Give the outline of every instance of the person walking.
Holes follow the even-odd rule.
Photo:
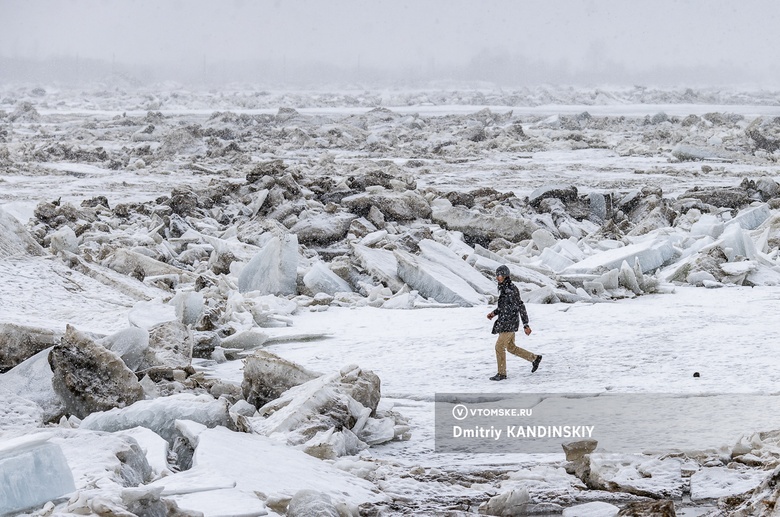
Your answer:
[[[497,381],[506,380],[506,351],[520,357],[532,363],[532,373],[537,370],[542,359],[542,355],[535,354],[515,345],[515,334],[518,330],[521,318],[523,325],[524,333],[529,336],[532,331],[529,325],[529,320],[525,306],[516,287],[511,280],[509,268],[505,265],[501,265],[496,270],[496,277],[498,284],[499,295],[497,308],[486,316],[490,320],[497,317],[492,329],[492,334],[498,334],[495,348],[498,373],[489,380]]]

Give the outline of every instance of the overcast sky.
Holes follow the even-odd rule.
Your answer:
[[[345,67],[406,68],[463,66],[479,56],[496,55],[540,62],[566,70],[594,69],[609,63],[633,72],[680,66],[717,67],[728,73],[743,72],[746,78],[780,79],[780,2],[771,0],[279,0],[0,0],[0,57],[42,58],[72,55],[138,64],[211,62],[249,59],[320,63]]]

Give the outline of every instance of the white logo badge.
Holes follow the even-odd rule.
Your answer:
[[[466,406],[462,404],[456,404],[452,409],[452,413],[453,417],[457,420],[464,420],[468,415],[468,410]]]

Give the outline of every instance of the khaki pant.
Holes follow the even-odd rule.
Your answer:
[[[498,370],[497,374],[506,375],[506,353],[507,351],[512,354],[520,357],[532,363],[536,359],[537,355],[515,345],[515,332],[508,332],[504,333],[499,333],[495,347]]]

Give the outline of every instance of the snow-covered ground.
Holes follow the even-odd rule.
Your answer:
[[[319,371],[331,371],[352,361],[376,372],[382,380],[383,397],[391,399],[403,414],[414,415],[415,430],[411,442],[392,448],[387,454],[402,456],[406,460],[445,467],[451,460],[447,455],[423,454],[433,448],[433,401],[436,393],[617,393],[682,394],[775,394],[778,380],[774,357],[779,349],[771,335],[774,305],[780,298],[778,288],[740,288],[712,290],[684,287],[671,294],[649,295],[633,300],[607,304],[531,305],[529,309],[533,334],[519,339],[519,345],[544,356],[539,370],[531,375],[529,363],[509,355],[507,381],[496,383],[487,379],[495,373],[494,342],[484,308],[442,309],[420,309],[412,311],[332,308],[328,312],[301,314],[294,323],[300,331],[327,332],[329,339],[310,343],[270,345],[269,350]],[[768,430],[780,424],[780,416],[752,407],[729,407],[727,414],[708,414],[722,441],[698,444],[703,448],[716,447],[737,440],[742,434]],[[226,377],[240,380],[240,372],[230,370],[236,366],[226,362],[218,372]],[[469,461],[497,461],[495,457],[483,460],[477,454]],[[373,452],[380,456],[384,449]]]
[[[780,429],[777,407],[777,309],[780,293],[777,281],[753,287],[723,284],[711,289],[667,282],[654,294],[570,303],[528,303],[532,335],[518,335],[518,345],[545,356],[538,371],[532,374],[528,362],[509,355],[507,381],[490,382],[496,368],[488,305],[395,310],[345,302],[319,306],[305,304],[281,319],[292,326],[265,328],[268,351],[317,373],[332,374],[353,363],[381,378],[381,409],[403,415],[410,427],[408,438],[375,445],[357,455],[323,461],[281,446],[276,439],[180,421],[178,430],[196,446],[192,469],[177,473],[166,471],[165,445],[139,431],[136,437],[157,473],[148,489],[134,488],[145,497],[158,485],[182,507],[208,516],[282,514],[288,498],[300,489],[314,489],[344,503],[339,511],[373,515],[440,514],[467,515],[494,495],[526,491],[538,510],[557,514],[565,508],[596,501],[615,504],[590,507],[591,515],[614,515],[614,509],[645,494],[676,500],[678,516],[714,512],[715,498],[755,489],[779,461],[771,437],[755,438],[753,450],[767,453],[754,465],[728,462],[693,468],[696,483],[679,480],[661,466],[622,464],[622,484],[636,490],[586,490],[581,480],[564,472],[564,454],[456,454],[435,452],[435,398],[437,393],[513,394],[645,394],[651,396],[745,395],[744,403],[702,405],[700,417],[709,421],[713,432],[693,446],[716,458],[747,436]],[[673,103],[659,102],[660,92],[645,104],[625,92],[602,92],[600,101],[584,103],[591,92],[570,93],[569,103],[554,104],[537,92],[537,101],[512,105],[467,92],[440,94],[447,102],[431,102],[432,92],[320,95],[309,92],[211,97],[188,91],[102,94],[91,98],[52,88],[42,100],[23,87],[0,88],[0,208],[25,224],[34,220],[37,203],[56,200],[78,206],[82,201],[102,194],[111,205],[146,202],[180,187],[204,188],[219,181],[239,183],[250,167],[276,157],[300,166],[321,166],[323,176],[357,169],[363,162],[395,163],[416,180],[417,190],[468,191],[488,187],[523,198],[548,185],[574,185],[581,193],[633,192],[649,186],[672,198],[696,187],[735,187],[746,179],[780,179],[777,152],[739,153],[746,126],[757,117],[778,117],[780,109],[761,94],[709,96],[710,102],[682,103],[675,92],[668,94]],[[99,336],[116,333],[157,310],[138,309],[138,299],[168,299],[172,293],[105,268],[99,281],[47,250],[42,256],[7,256],[0,261],[0,322],[64,331],[67,323]],[[130,447],[125,438],[103,437],[88,456],[70,423],[43,427],[63,451],[78,490],[36,510],[36,515],[100,514],[100,500],[109,509],[133,499],[129,482],[120,497],[111,474],[121,469],[114,453]],[[178,143],[159,138],[144,140],[137,124],[122,125],[124,117],[148,118],[148,125],[210,125],[219,110],[234,117],[222,126],[246,130],[246,117],[277,116],[280,107],[294,108],[312,145],[276,144],[248,131],[236,141],[250,152],[218,155],[218,143],[191,142],[146,164],[137,150],[151,141],[152,153]],[[518,123],[535,143],[485,147],[448,140],[441,129],[451,117],[461,117],[450,137],[488,106],[496,125]],[[227,384],[242,385],[243,361],[195,358],[194,369]],[[358,145],[344,133],[347,121],[356,116],[385,117],[388,126],[362,127],[364,140],[384,145]],[[726,125],[643,122],[660,114],[685,120],[689,115],[732,114],[737,122]],[[387,135],[401,127],[401,140],[414,133],[431,148],[439,144],[449,151],[418,156],[415,144],[399,144]],[[671,152],[681,140],[715,153],[699,160],[677,161]],[[0,436],[0,472],[9,468],[3,452],[14,449],[19,431],[10,426]],[[565,130],[565,125],[585,112],[606,124]],[[5,410],[9,420],[29,406],[19,401]],[[777,260],[776,249],[768,249],[757,260]],[[640,487],[630,475],[651,472]],[[21,108],[23,101],[35,104],[35,116]],[[51,151],[58,144],[84,153]],[[93,158],[99,147],[110,157]],[[378,102],[390,115],[371,107]],[[125,163],[109,163],[125,155]]]

